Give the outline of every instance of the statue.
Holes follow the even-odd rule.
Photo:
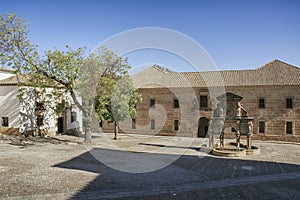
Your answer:
[[[223,108],[219,105],[221,104],[217,104],[217,106],[214,111],[213,113],[213,117],[223,117]]]
[[[243,107],[243,106],[239,101],[238,103],[237,116],[239,117],[243,117],[247,116],[247,112]]]

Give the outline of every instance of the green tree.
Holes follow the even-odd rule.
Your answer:
[[[83,66],[84,56],[83,58],[84,48],[80,48],[73,50],[66,45],[67,51],[53,50],[55,51],[49,50],[42,54],[38,52],[37,45],[31,44],[28,34],[29,32],[27,28],[26,21],[21,19],[15,13],[4,16],[0,15],[0,58],[1,64],[12,67],[16,73],[26,78],[26,85],[28,85],[39,88],[42,90],[47,87],[51,87],[55,88],[52,93],[47,95],[52,95],[59,99],[67,92],[72,96],[73,101],[83,113],[85,116],[89,115],[87,111],[78,100],[74,88],[75,80],[78,79],[79,69]],[[86,142],[90,144],[90,136],[86,134]],[[22,98],[22,90],[20,95]]]
[[[142,100],[141,96],[138,91],[133,85],[131,80],[128,74],[128,69],[130,69],[130,65],[128,64],[127,59],[123,59],[114,54],[115,55],[111,55],[116,59],[113,60],[119,60],[119,63],[122,68],[122,72],[114,72],[106,74],[99,82],[97,92],[98,94],[96,98],[95,104],[95,108],[97,116],[100,121],[105,121],[114,122],[114,139],[117,139],[118,133],[118,122],[122,121],[129,117],[134,118],[136,115],[136,104]]]
[[[27,83],[42,90],[47,87],[51,87],[55,88],[52,93],[52,99],[60,99],[64,94],[69,93],[77,107],[82,111],[84,116],[85,140],[87,144],[91,144],[91,139],[90,124],[92,115],[94,111],[94,99],[96,95],[96,89],[99,81],[102,77],[106,77],[123,74],[127,69],[122,66],[121,58],[117,58],[112,52],[104,48],[99,49],[87,57],[84,57],[85,48],[72,49],[66,45],[66,51],[54,50],[49,50],[43,53],[39,53],[37,46],[30,43],[28,35],[28,31],[25,20],[20,19],[15,13],[4,16],[0,15],[0,61],[3,65],[13,67],[18,74],[26,77]],[[82,102],[78,99],[78,95],[82,98]]]

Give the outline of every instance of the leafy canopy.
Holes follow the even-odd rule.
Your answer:
[[[81,68],[83,64],[83,60],[84,48],[80,48],[73,50],[68,46],[66,46],[67,51],[53,50],[49,50],[39,55],[37,45],[31,44],[28,35],[29,31],[27,29],[26,22],[18,17],[15,12],[12,14],[7,14],[6,18],[1,15],[0,16],[0,61],[2,65],[12,67],[15,71],[22,79],[22,84],[37,87],[43,89],[47,87],[54,87],[58,89],[54,91],[53,95],[58,96],[62,96],[67,91],[71,91],[74,86],[75,81],[78,77],[79,68]]]
[[[27,29],[26,22],[14,14],[9,14],[5,17],[0,14],[0,61],[2,65],[14,67],[16,73],[22,76],[24,80],[24,84],[40,88],[43,92],[48,86],[54,88],[48,98],[63,99],[66,92],[69,92],[74,102],[83,113],[85,117],[85,121],[89,122],[95,109],[100,120],[122,120],[126,117],[130,116],[134,116],[136,112],[134,106],[141,98],[133,87],[129,80],[128,71],[130,67],[127,60],[120,57],[106,48],[100,48],[90,54],[86,57],[84,57],[85,48],[72,49],[66,45],[66,51],[56,50],[48,50],[42,54],[38,53],[37,45],[31,44],[28,35],[29,31]],[[80,94],[81,100],[75,95]],[[96,107],[93,101],[96,100]]]
[[[115,69],[104,74],[98,83],[97,94],[95,101],[95,107],[96,113],[98,117],[101,121],[107,120],[111,122],[114,121],[122,121],[127,118],[136,116],[136,112],[135,105],[142,99],[138,91],[133,85],[129,75],[128,76],[128,71],[130,68],[127,58],[123,59],[119,57],[115,54],[111,52],[109,59],[111,63],[119,67],[108,68],[111,69]]]

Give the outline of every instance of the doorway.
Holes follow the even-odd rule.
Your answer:
[[[59,117],[57,120],[57,132],[60,133],[64,133],[64,118],[63,117]]]
[[[207,118],[203,117],[201,117],[198,122],[198,137],[206,137],[206,135],[208,131],[209,124],[209,120]]]

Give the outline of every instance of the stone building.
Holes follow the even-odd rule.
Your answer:
[[[142,95],[143,101],[136,106],[137,110],[137,117],[134,119],[127,119],[119,124],[121,130],[127,133],[152,134],[155,135],[171,135],[195,137],[204,137],[209,129],[209,122],[212,118],[212,114],[217,102],[216,97],[226,92],[230,92],[243,97],[242,104],[249,116],[254,117],[253,130],[254,137],[279,137],[287,138],[300,136],[300,68],[290,65],[277,59],[254,70],[234,70],[203,72],[171,72],[154,66],[134,75],[132,78],[134,84]],[[112,130],[110,124],[104,123],[103,126],[104,131]],[[225,133],[226,134],[235,132],[234,128],[226,128]]]

